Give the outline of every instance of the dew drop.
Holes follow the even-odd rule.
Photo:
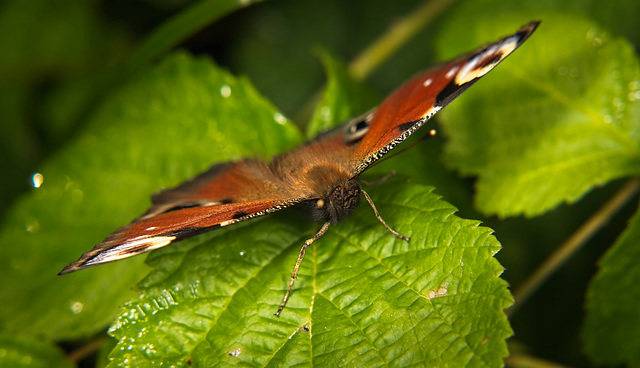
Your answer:
[[[144,318],[145,316],[146,318],[146,313],[144,311],[139,304],[138,306],[137,304],[136,308],[139,315]]]
[[[234,357],[238,357],[242,354],[243,350],[242,348],[238,348],[234,350],[233,350],[228,353],[229,356]]]
[[[25,226],[26,231],[30,233],[35,233],[39,231],[40,226],[39,221],[34,218],[31,218]]]
[[[40,188],[43,183],[43,181],[44,179],[42,174],[40,173],[34,173],[32,176],[32,184],[34,188]]]
[[[73,314],[76,315],[82,312],[82,311],[84,307],[83,303],[76,301],[71,304],[70,309]]]
[[[603,43],[603,38],[596,34],[597,33],[593,30],[591,29],[587,31],[587,39],[591,42],[594,47],[600,47]]]
[[[278,112],[275,112],[274,115],[274,119],[278,124],[282,125],[286,124],[287,120],[285,116]]]
[[[189,290],[192,296],[197,297],[199,294],[199,284],[200,284],[198,280],[197,280],[192,284],[190,285]]]
[[[222,97],[227,98],[229,97],[231,93],[231,89],[230,86],[226,85],[223,85],[220,89],[220,93]]]
[[[144,353],[147,357],[152,358],[156,356],[157,354],[157,352],[153,344],[145,344],[142,348],[142,349]]]
[[[170,290],[163,289],[161,292],[162,296],[167,308],[170,306],[178,305],[178,304],[175,300],[173,295]]]

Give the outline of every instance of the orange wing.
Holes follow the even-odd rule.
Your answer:
[[[175,188],[161,192],[153,197],[153,205],[146,213],[129,224],[118,229],[77,260],[63,269],[59,274],[64,274],[92,266],[134,256],[204,232],[277,211],[303,201],[308,198],[293,198],[290,188],[282,188],[279,181],[264,162],[248,160],[239,162],[216,165],[206,172],[193,179]]]
[[[249,160],[215,165],[206,172],[175,188],[160,192],[152,197],[153,206],[144,214],[131,223],[118,229],[77,260],[63,269],[60,275],[92,266],[134,256],[198,234],[277,211],[305,201],[316,200],[324,196],[336,179],[349,177],[350,158],[353,154],[354,146],[345,144],[342,129],[326,133],[292,151],[276,157],[269,163],[256,160]]]
[[[442,64],[414,77],[390,95],[379,107],[371,119],[368,132],[363,137],[355,152],[353,173],[355,177],[369,166],[411,135],[436,113],[456,98],[475,82],[490,71],[520,46],[535,30],[540,22],[533,22],[521,28],[516,34],[504,38],[494,43],[482,47],[471,53],[462,56],[452,61]]]

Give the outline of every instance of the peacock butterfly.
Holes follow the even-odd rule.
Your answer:
[[[362,189],[358,180],[360,174],[416,131],[435,114],[496,66],[516,49],[535,31],[540,22],[531,22],[512,35],[445,63],[440,64],[412,78],[384,100],[378,108],[319,135],[314,139],[291,151],[275,157],[269,162],[251,159],[214,165],[207,171],[175,188],[160,192],[152,197],[152,208],[131,223],[120,228],[60,272],[64,274],[97,265],[137,255],[195,235],[278,211],[295,205],[308,208],[313,219],[325,222],[316,235],[305,242],[301,249],[285,295],[276,314],[280,314],[286,303],[307,247],[322,236],[332,224],[336,224],[356,210],[361,194],[373,208],[376,218],[394,235],[405,240],[409,239],[390,228],[379,214],[368,194]]]

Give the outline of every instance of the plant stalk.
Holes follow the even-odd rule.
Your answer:
[[[81,361],[99,349],[103,344],[107,342],[108,337],[104,335],[101,335],[96,338],[92,340],[75,350],[71,352],[66,356],[67,360],[72,362],[77,363]]]
[[[511,354],[505,361],[505,366],[512,368],[567,368],[566,366],[553,362],[549,361],[523,354]]]
[[[372,44],[360,53],[349,65],[349,71],[354,78],[360,80],[364,79],[368,76],[386,60],[420,31],[446,10],[450,6],[457,0],[427,0],[413,12],[391,26],[386,33],[379,38]]]
[[[427,0],[409,15],[402,18],[391,26],[382,36],[378,38],[369,46],[365,49],[349,63],[348,69],[352,77],[357,80],[364,80],[395,52],[404,45],[422,29],[427,26],[438,16],[457,0]],[[322,91],[318,91],[312,96],[296,114],[294,121],[301,122],[307,121],[311,115],[313,110],[322,97]]]
[[[609,200],[580,227],[554,252],[532,273],[518,289],[514,292],[515,304],[506,311],[510,317],[520,306],[524,304],[537,289],[552,275],[561,267],[598,231],[640,190],[640,179],[633,179],[628,182]]]

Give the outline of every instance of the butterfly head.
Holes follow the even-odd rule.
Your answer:
[[[335,225],[353,213],[358,206],[361,192],[360,184],[354,179],[346,179],[337,182],[330,188],[322,198],[313,201],[309,203],[311,208],[311,217],[316,221],[328,221]]]

